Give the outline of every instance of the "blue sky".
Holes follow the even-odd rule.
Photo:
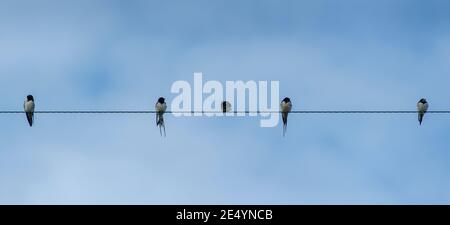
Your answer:
[[[158,96],[165,96],[170,101],[175,95],[170,93],[171,84],[178,80],[192,81],[194,72],[203,72],[205,80],[280,80],[280,96],[290,96],[296,110],[414,110],[417,100],[424,96],[430,101],[430,110],[450,110],[450,63],[450,2],[409,0],[335,1],[196,0],[190,1],[101,1],[97,0],[63,1],[48,0],[32,1],[0,1],[0,97],[0,110],[21,110],[26,94],[35,95],[37,110],[152,110]],[[421,128],[415,115],[290,115],[287,137],[282,137],[281,126],[274,128],[259,128],[259,118],[195,118],[166,116],[167,138],[160,138],[153,115],[59,115],[37,114],[34,128],[28,128],[24,114],[0,115],[0,204],[450,204],[450,158],[449,145],[450,116],[444,115],[427,115]]]

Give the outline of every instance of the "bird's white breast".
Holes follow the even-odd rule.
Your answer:
[[[27,112],[34,112],[35,107],[35,103],[32,101],[26,101],[24,104],[24,111]]]
[[[281,101],[280,107],[282,112],[290,112],[292,109],[292,103],[289,102],[287,103],[283,101],[282,103]]]
[[[418,111],[425,112],[428,110],[428,103],[424,103],[426,104],[419,102],[417,105]]]
[[[156,111],[159,112],[165,112],[167,108],[167,107],[166,103],[161,104],[161,103],[158,102],[155,107]]]

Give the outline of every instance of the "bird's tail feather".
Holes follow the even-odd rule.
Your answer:
[[[162,127],[164,132],[164,137],[166,137],[166,133],[165,126],[163,123]]]
[[[166,134],[164,120],[163,115],[158,114],[157,117],[157,126],[159,126],[160,130],[160,135],[163,136],[163,132],[161,131],[164,131],[164,137],[166,137]]]
[[[284,113],[282,114],[283,126],[283,136],[284,138],[287,130],[287,123],[288,113]]]
[[[418,118],[419,124],[420,126],[423,120],[424,113],[419,113]]]
[[[166,133],[165,126],[164,124],[160,124],[159,126],[160,130],[160,134],[162,137],[164,132],[164,137],[166,137]]]

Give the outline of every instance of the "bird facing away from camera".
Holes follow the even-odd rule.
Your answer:
[[[34,120],[34,115],[35,105],[34,98],[32,95],[28,95],[24,103],[24,111],[26,115],[26,117],[30,126],[31,127],[32,127]]]
[[[423,118],[428,109],[429,104],[428,103],[426,100],[427,99],[422,98],[422,100],[421,98],[417,104],[418,116],[419,125],[421,125]]]
[[[162,135],[162,128],[164,132],[164,138],[166,135],[164,120],[163,116],[166,111],[167,107],[165,100],[163,97],[160,97],[157,102],[155,106],[156,118],[156,124],[158,127],[159,125],[161,137]]]
[[[291,98],[285,97],[280,104],[280,108],[282,116],[283,126],[283,135],[284,137],[287,129],[287,121],[289,112],[291,112],[292,108],[292,103],[290,99]]]
[[[231,104],[227,101],[223,101],[221,104],[221,109],[224,114],[231,111]]]

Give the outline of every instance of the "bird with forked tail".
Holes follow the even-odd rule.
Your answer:
[[[162,135],[162,128],[164,132],[164,138],[166,135],[164,120],[163,116],[167,108],[167,105],[164,98],[162,97],[160,97],[157,102],[155,106],[156,116],[156,124],[158,127],[159,125],[161,137]]]

